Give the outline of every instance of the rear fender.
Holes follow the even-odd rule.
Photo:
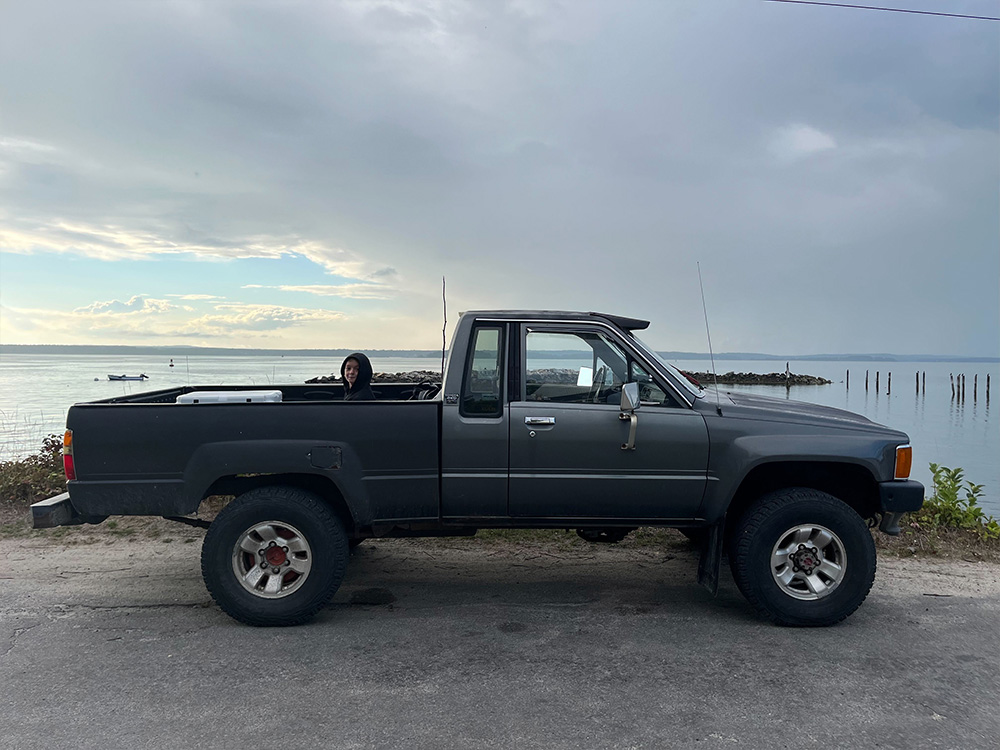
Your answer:
[[[327,478],[336,486],[357,524],[370,523],[372,519],[371,504],[362,479],[362,467],[354,450],[347,443],[303,440],[264,440],[260,441],[232,441],[203,444],[193,454],[184,471],[184,486],[190,491],[186,498],[189,513],[194,512],[208,491],[220,478],[241,475],[293,474],[310,474]]]

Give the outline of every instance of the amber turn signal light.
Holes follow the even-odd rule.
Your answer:
[[[898,480],[908,479],[912,465],[912,448],[909,444],[896,447],[895,473],[894,477]]]

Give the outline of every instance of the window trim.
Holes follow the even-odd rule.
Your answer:
[[[520,361],[517,374],[520,381],[517,393],[519,402],[527,402],[526,385],[526,369],[528,360],[527,345],[527,335],[534,332],[541,333],[598,333],[607,336],[626,355],[626,366],[631,376],[632,361],[642,365],[650,374],[659,387],[668,395],[672,394],[677,402],[677,406],[668,406],[664,408],[691,408],[692,404],[663,376],[658,367],[649,362],[635,347],[630,346],[626,338],[622,337],[617,329],[600,321],[523,321],[520,327],[519,346]],[[575,405],[602,407],[608,405],[602,404],[577,404]]]
[[[477,317],[477,323],[519,324],[518,350],[524,355],[524,338],[529,327],[550,326],[554,327],[579,325],[599,327],[610,332],[614,338],[625,345],[626,349],[640,361],[646,363],[675,394],[683,405],[693,408],[695,402],[699,396],[684,392],[672,382],[673,376],[665,372],[662,365],[657,360],[651,360],[638,340],[630,335],[622,337],[622,331],[604,320],[582,320],[575,318],[558,318],[526,317],[520,314],[503,316],[492,313]]]
[[[495,420],[503,417],[506,400],[505,395],[507,378],[505,377],[507,356],[506,346],[508,330],[508,326],[499,321],[476,321],[470,332],[469,345],[464,364],[459,397],[459,413],[463,418],[474,419],[488,419]],[[467,412],[465,406],[466,389],[469,382],[476,350],[477,337],[480,330],[496,330],[499,334],[497,345],[498,395],[496,411],[488,414]]]

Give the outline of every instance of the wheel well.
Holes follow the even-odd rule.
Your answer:
[[[284,474],[266,474],[245,474],[220,477],[203,493],[202,502],[207,498],[214,495],[240,495],[254,488],[269,486],[279,486],[294,487],[311,492],[324,500],[337,515],[349,536],[355,529],[356,524],[344,497],[334,482],[328,478],[321,475],[288,473]]]
[[[748,473],[739,486],[728,509],[727,528],[734,529],[735,522],[754,501],[766,493],[789,487],[803,487],[824,491],[851,506],[864,520],[874,517],[879,508],[878,486],[870,472],[857,464],[830,462],[776,462],[757,466]]]

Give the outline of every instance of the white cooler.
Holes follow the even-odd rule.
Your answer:
[[[282,392],[278,390],[242,390],[240,391],[196,391],[180,395],[176,398],[176,403],[194,404],[203,403],[274,403],[282,401]]]

